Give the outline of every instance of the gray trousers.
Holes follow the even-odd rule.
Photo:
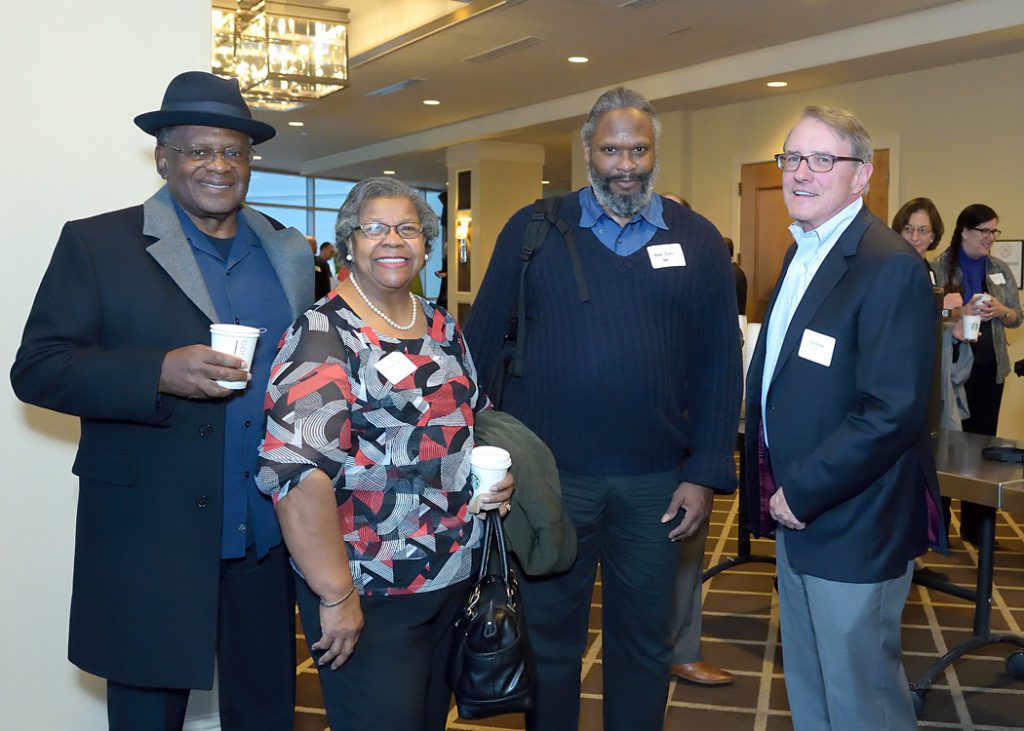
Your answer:
[[[681,542],[679,557],[675,578],[675,596],[670,628],[670,636],[673,646],[671,664],[695,663],[701,661],[703,555],[709,528],[707,520],[697,532]]]
[[[914,562],[908,562],[906,573],[898,578],[877,583],[861,584],[835,582],[795,572],[787,559],[784,536],[788,531],[780,526],[776,534],[776,548],[784,672],[793,724],[796,731],[909,731],[918,727],[902,659],[900,622],[911,582]]]

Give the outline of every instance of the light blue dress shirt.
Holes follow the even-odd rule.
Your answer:
[[[791,262],[779,291],[767,325],[765,359],[761,388],[761,413],[766,447],[768,442],[767,412],[766,407],[769,388],[777,364],[780,351],[794,314],[817,271],[840,237],[863,206],[862,198],[857,199],[813,231],[806,232],[796,223],[791,224],[789,229],[797,246],[797,251]]]

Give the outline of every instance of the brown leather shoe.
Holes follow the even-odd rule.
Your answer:
[[[734,682],[734,676],[729,672],[704,661],[691,663],[675,664],[670,667],[670,673],[678,678],[697,685],[714,686],[727,685]]]

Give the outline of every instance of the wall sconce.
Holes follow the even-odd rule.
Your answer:
[[[472,218],[468,216],[457,216],[455,223],[455,235],[458,246],[459,257],[460,263],[465,264],[468,260],[469,246],[470,226]]]

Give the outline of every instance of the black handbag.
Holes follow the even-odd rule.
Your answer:
[[[471,720],[507,713],[525,712],[533,707],[533,694],[535,675],[516,578],[508,562],[502,522],[496,509],[486,514],[482,559],[478,577],[454,626],[455,634],[449,665],[450,678],[460,717]],[[490,571],[491,557],[495,551],[499,557],[500,574],[494,576]]]

